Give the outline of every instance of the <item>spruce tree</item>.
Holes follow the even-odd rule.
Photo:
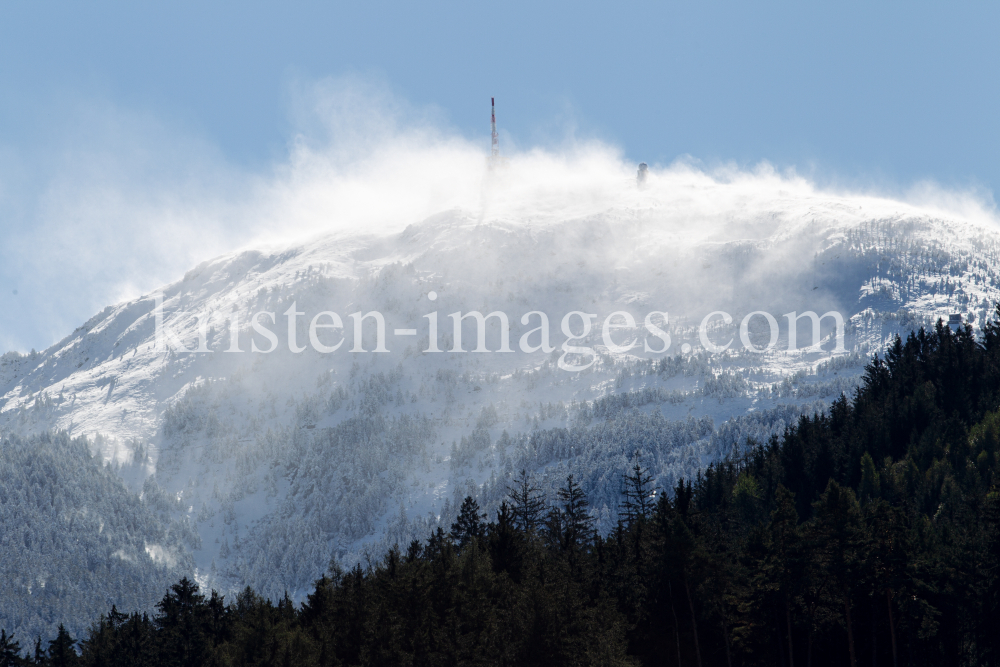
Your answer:
[[[490,523],[488,527],[488,543],[495,570],[499,572],[506,572],[516,579],[519,579],[520,569],[522,558],[522,538],[515,525],[513,513],[507,502],[503,501],[497,513],[496,523]]]
[[[5,630],[0,630],[0,667],[15,667],[20,664],[20,646],[19,642],[15,641],[12,633],[9,637]]]
[[[776,506],[771,515],[765,538],[766,553],[754,581],[755,586],[761,594],[769,594],[775,598],[776,606],[783,621],[782,634],[785,640],[789,665],[795,665],[793,616],[805,570],[803,559],[804,551],[798,524],[798,515],[795,508],[794,495],[780,484],[775,495]]]
[[[866,503],[878,497],[880,492],[880,485],[879,476],[875,468],[874,461],[869,453],[866,451],[861,460],[861,482],[859,488],[859,499],[862,503]]]
[[[636,521],[646,521],[653,508],[654,500],[652,491],[653,477],[636,462],[630,473],[625,474],[623,481],[623,500],[620,506],[620,515],[623,519],[626,527],[632,526]]]
[[[46,655],[46,663],[47,667],[74,667],[80,663],[79,657],[75,649],[76,642],[62,624],[59,624],[56,638],[50,641]]]
[[[815,514],[810,528],[813,548],[812,555],[819,567],[824,571],[834,598],[838,600],[844,612],[844,623],[851,667],[857,666],[853,617],[853,596],[864,555],[862,551],[865,540],[863,523],[855,495],[850,488],[841,487],[836,481],[830,480],[827,489],[815,505]]]
[[[544,497],[541,491],[533,482],[526,470],[522,469],[513,486],[508,488],[508,496],[511,500],[511,506],[513,517],[517,525],[526,533],[532,533],[541,525],[543,517],[545,504]]]
[[[205,657],[209,647],[205,631],[205,626],[207,607],[204,596],[199,593],[199,587],[185,577],[179,583],[172,586],[170,590],[157,605],[159,613],[155,620],[157,628],[158,650],[163,665],[182,667],[201,664]]]
[[[481,514],[478,504],[472,496],[467,496],[464,500],[460,509],[459,515],[451,527],[450,536],[460,550],[466,546],[473,540],[477,540],[483,537],[485,533],[484,514]]]
[[[590,516],[588,511],[589,503],[580,485],[575,480],[571,473],[567,478],[566,485],[558,490],[558,496],[562,503],[561,517],[563,549],[571,550],[589,544],[593,538],[593,529],[594,519]]]

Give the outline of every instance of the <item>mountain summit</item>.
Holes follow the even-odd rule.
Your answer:
[[[973,328],[981,327],[1000,293],[997,271],[1000,233],[993,227],[886,199],[820,193],[804,182],[770,177],[718,180],[691,170],[650,171],[641,191],[629,173],[590,198],[539,189],[528,201],[505,186],[503,172],[484,184],[481,207],[446,210],[392,232],[376,229],[331,233],[277,247],[246,250],[204,262],[173,284],[134,300],[109,307],[44,352],[0,357],[0,421],[7,448],[56,432],[85,440],[136,507],[119,510],[149,514],[143,549],[93,548],[92,567],[131,561],[155,600],[166,573],[187,572],[204,587],[229,591],[248,585],[267,595],[303,594],[334,558],[345,564],[450,525],[467,495],[492,512],[520,470],[534,474],[543,488],[556,488],[571,472],[587,492],[595,524],[606,532],[616,523],[622,475],[639,462],[663,489],[692,476],[711,461],[769,437],[857,386],[863,365],[895,336],[957,313]],[[38,544],[18,547],[19,582],[66,579],[60,593],[38,600],[31,614],[0,607],[0,626],[47,632],[38,609],[79,596],[66,562],[32,559]]]

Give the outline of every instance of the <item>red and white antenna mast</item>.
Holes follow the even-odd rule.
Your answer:
[[[491,122],[492,144],[491,157],[494,162],[498,160],[499,156],[499,145],[495,114],[495,98],[491,98]]]

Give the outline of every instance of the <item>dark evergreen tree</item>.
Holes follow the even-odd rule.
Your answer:
[[[204,596],[198,592],[199,587],[185,577],[179,583],[172,586],[170,590],[157,605],[159,613],[155,620],[158,644],[157,652],[163,665],[167,666],[190,667],[203,664],[208,654],[209,646],[205,622],[208,615],[208,609]]]
[[[473,498],[466,498],[450,535],[438,526],[425,542],[389,550],[381,560],[345,571],[334,562],[298,609],[286,595],[276,601],[248,588],[229,602],[214,592],[207,600],[187,578],[170,588],[153,619],[114,608],[91,625],[78,656],[64,627],[44,651],[39,637],[32,658],[17,658],[19,645],[0,631],[0,664],[169,665],[417,665],[476,664],[519,665],[794,665],[1000,666],[1000,391],[1000,329],[992,323],[979,343],[967,328],[956,332],[942,326],[919,331],[867,366],[864,384],[851,399],[836,399],[827,413],[805,417],[765,444],[750,443],[742,455],[713,463],[646,507],[648,476],[635,466],[623,486],[623,519],[608,536],[595,534],[586,496],[571,475],[549,513],[545,531],[537,531],[539,494],[525,475],[488,525]]]
[[[866,539],[856,498],[851,488],[844,488],[831,479],[825,492],[815,504],[815,517],[810,529],[812,557],[828,579],[830,593],[842,606],[844,613],[843,622],[846,632],[849,659],[851,667],[857,665],[852,611],[854,590],[859,578],[861,564],[864,557],[863,550]]]
[[[12,633],[9,637],[5,630],[0,629],[0,667],[15,667],[20,664],[21,660],[20,655],[20,646],[19,642],[15,641]]]
[[[520,581],[523,558],[523,533],[519,532],[516,525],[513,512],[507,502],[503,501],[497,513],[496,522],[488,525],[488,541],[490,554],[496,571],[508,573],[515,581]]]
[[[480,512],[479,505],[473,497],[467,495],[461,506],[458,517],[451,527],[450,536],[460,550],[467,546],[471,541],[481,539],[485,534],[485,525],[483,520],[486,516]]]
[[[76,651],[76,642],[61,623],[58,627],[57,636],[52,640],[49,643],[45,658],[45,663],[47,667],[74,667],[80,663],[80,659]]]
[[[525,470],[521,470],[520,474],[514,481],[514,485],[508,489],[508,497],[510,498],[513,517],[519,528],[530,534],[542,524],[545,506],[544,496],[539,488],[532,482],[531,478]]]
[[[653,492],[653,477],[637,463],[623,478],[623,498],[619,512],[622,519],[627,527],[638,521],[644,522],[650,515],[655,503]]]
[[[594,521],[588,511],[589,503],[580,485],[575,480],[571,473],[567,478],[566,485],[558,490],[558,496],[562,503],[561,511],[556,515],[560,527],[562,548],[568,551],[572,551],[590,544],[594,535],[593,525]]]

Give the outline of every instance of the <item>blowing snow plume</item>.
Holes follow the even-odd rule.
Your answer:
[[[596,210],[633,205],[625,182],[636,170],[614,149],[598,142],[564,141],[557,149],[517,151],[501,179],[487,179],[485,116],[483,137],[471,141],[450,131],[434,109],[415,109],[379,86],[354,77],[292,87],[292,124],[296,127],[286,159],[255,172],[231,163],[206,141],[185,134],[147,115],[89,102],[77,102],[69,127],[88,127],[87,137],[71,133],[60,150],[38,156],[12,156],[0,178],[0,207],[14,230],[4,244],[0,306],[9,316],[0,341],[8,349],[44,348],[105,305],[135,297],[175,278],[200,261],[242,248],[278,247],[322,233],[358,231],[393,233],[442,211],[459,209],[484,220],[503,219],[532,224],[587,215]],[[725,229],[724,222],[747,206],[772,213],[772,203],[783,205],[822,195],[804,181],[759,170],[752,173],[728,170],[705,173],[680,165],[653,171],[660,188],[646,199],[677,208],[670,212],[692,240],[705,236],[698,223],[708,217],[727,239],[753,238],[761,229]],[[972,198],[936,192],[932,200],[943,201],[962,218],[990,218]],[[889,201],[883,209],[893,215],[900,205]],[[914,194],[926,202],[927,189]]]
[[[854,389],[865,361],[896,334],[952,314],[979,328],[998,297],[999,236],[990,212],[960,213],[873,196],[822,191],[806,180],[768,170],[704,172],[684,164],[650,168],[643,190],[636,188],[635,165],[600,143],[511,153],[505,169],[487,170],[487,143],[462,140],[438,130],[398,126],[398,115],[364,97],[319,94],[312,99],[326,128],[294,142],[291,159],[270,177],[234,177],[199,215],[173,217],[181,237],[156,267],[166,267],[200,252],[219,252],[171,283],[108,307],[41,354],[8,354],[0,360],[0,422],[5,433],[38,438],[55,429],[80,437],[113,468],[138,508],[156,513],[157,523],[119,549],[141,573],[169,566],[224,592],[249,585],[266,595],[303,594],[335,556],[346,565],[450,525],[463,498],[471,495],[489,512],[500,502],[513,475],[526,469],[551,491],[571,473],[582,483],[601,531],[616,524],[620,475],[638,462],[666,489],[720,457],[784,431],[788,424]],[[39,561],[27,544],[18,558],[25,581],[69,577],[69,566]],[[72,586],[23,615],[0,608],[6,627],[40,628],[47,604],[71,604]],[[121,210],[164,215],[151,196]],[[78,600],[82,622],[107,609],[91,609]],[[197,224],[207,225],[207,236],[188,234]],[[148,284],[148,277],[130,275],[131,284]],[[161,586],[150,573],[142,585]]]

